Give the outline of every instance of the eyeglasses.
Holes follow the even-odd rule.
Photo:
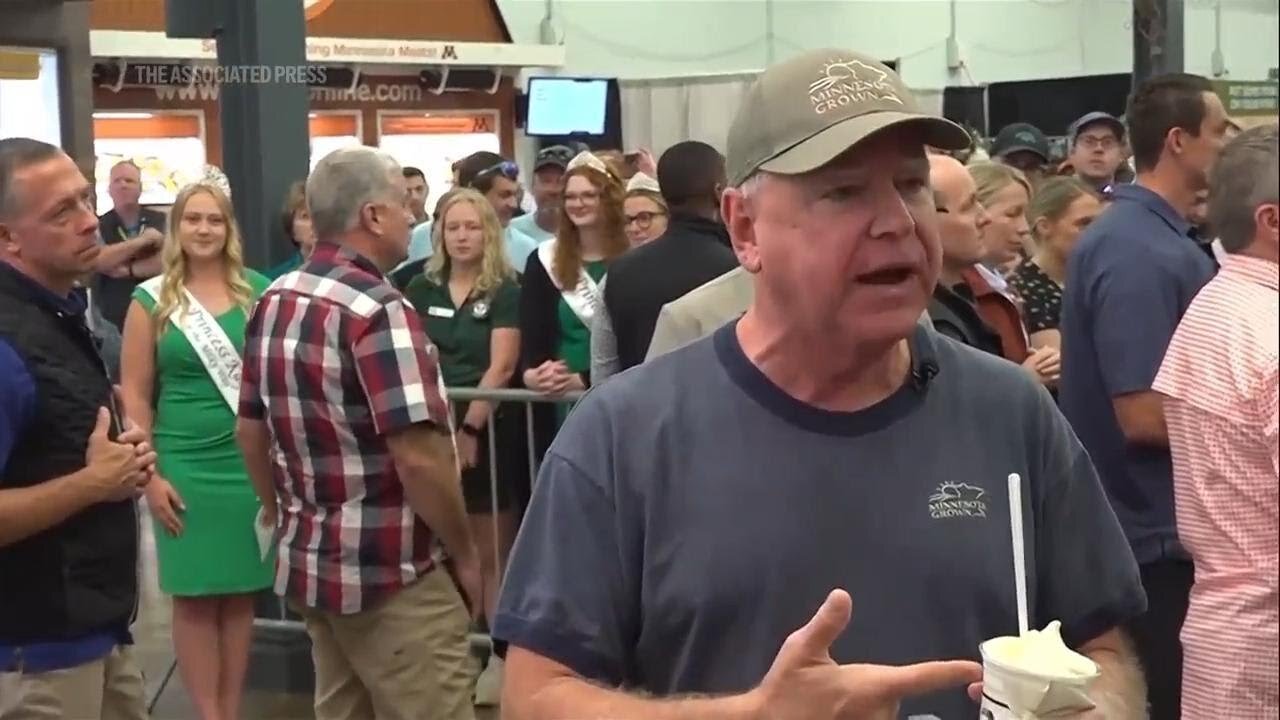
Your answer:
[[[1115,149],[1119,144],[1115,137],[1109,136],[1104,137],[1092,136],[1079,136],[1076,141],[1078,145],[1090,150],[1100,148],[1106,150]]]
[[[667,213],[661,212],[644,211],[633,215],[625,215],[625,226],[636,224],[639,229],[646,230],[650,228],[654,219],[658,217],[664,217]]]
[[[572,202],[593,203],[599,200],[600,195],[598,191],[587,191],[582,193],[564,193],[563,200],[566,204]]]
[[[489,175],[500,174],[511,180],[516,180],[519,175],[519,167],[515,162],[504,160],[479,172],[475,176],[476,180]]]

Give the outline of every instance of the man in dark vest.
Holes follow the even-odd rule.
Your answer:
[[[104,246],[93,266],[99,274],[95,286],[98,306],[107,320],[122,330],[126,312],[138,282],[159,275],[162,269],[160,252],[166,227],[166,217],[164,213],[142,207],[140,203],[142,184],[141,171],[132,161],[123,160],[111,169],[108,191],[114,207],[99,217],[100,234]]]
[[[77,280],[92,270],[100,249],[88,183],[73,161],[57,147],[26,138],[0,139],[0,584],[0,717],[43,718],[145,718],[143,678],[131,658],[129,628],[137,607],[138,520],[135,499],[152,472],[155,456],[143,434],[118,415],[113,389],[94,337],[85,323],[83,295],[73,291]]]
[[[738,266],[738,260],[729,246],[728,233],[721,220],[719,209],[720,194],[726,185],[724,157],[711,146],[697,141],[686,141],[674,145],[662,154],[657,166],[658,182],[672,217],[667,230],[662,236],[619,257],[610,267],[604,292],[604,303],[616,337],[619,372],[644,362],[661,308],[692,290]]]

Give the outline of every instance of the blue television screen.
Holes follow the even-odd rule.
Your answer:
[[[528,109],[524,132],[529,136],[604,135],[608,81],[603,79],[545,77],[533,77],[528,82]]]

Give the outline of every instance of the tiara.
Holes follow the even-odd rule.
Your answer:
[[[211,185],[216,187],[222,191],[229,199],[231,195],[231,188],[229,180],[223,171],[218,166],[210,164],[206,164],[203,169],[201,178],[196,182],[199,184]]]
[[[655,193],[661,193],[660,187],[657,181],[643,173],[637,172],[630,180],[626,187],[626,192],[639,191],[647,191]]]
[[[595,155],[588,151],[583,151],[573,158],[566,166],[566,171],[571,171],[579,167],[587,167],[597,171],[608,176],[613,176],[605,162]]]

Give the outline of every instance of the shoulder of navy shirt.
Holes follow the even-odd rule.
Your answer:
[[[116,645],[131,643],[127,627],[72,640],[16,646],[0,642],[0,672],[15,672],[39,673],[76,667],[108,655]],[[20,355],[7,339],[0,335],[0,478],[16,441],[33,416],[36,399],[34,380]],[[68,313],[76,314],[84,312],[83,300],[78,294],[62,297],[42,286],[7,264],[0,262],[0,271],[14,274],[37,300],[48,303]]]
[[[1098,218],[1098,229],[1104,232],[1122,230],[1132,223],[1143,224],[1157,220],[1162,221],[1172,233],[1191,238],[1192,224],[1174,209],[1165,199],[1152,190],[1137,184],[1117,186],[1113,193],[1114,204],[1110,210]],[[1148,239],[1146,235],[1135,235],[1134,239],[1140,241]]]

